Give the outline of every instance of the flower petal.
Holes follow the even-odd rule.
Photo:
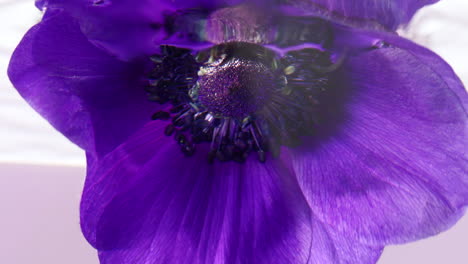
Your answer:
[[[408,23],[415,13],[418,10],[424,6],[438,2],[440,0],[381,0],[377,1],[373,0],[286,0],[286,9],[290,14],[299,15],[315,15],[330,19],[336,22],[343,23],[348,25],[372,29],[394,31],[400,26]]]
[[[407,41],[398,41],[397,36],[388,36],[389,47],[378,48],[349,56],[338,79],[340,85],[336,85],[335,101],[332,108],[322,107],[329,121],[336,123],[332,126],[319,128],[316,135],[303,147],[291,150],[297,177],[311,208],[320,220],[345,234],[371,244],[402,243],[436,234],[452,226],[463,213],[463,208],[468,204],[467,119],[466,104],[468,97],[461,83],[447,64],[434,54]]]
[[[111,150],[150,119],[154,106],[148,102],[143,88],[139,83],[139,79],[144,69],[140,63],[125,63],[118,60],[91,44],[82,34],[76,21],[64,12],[49,12],[42,22],[33,27],[25,36],[15,51],[11,60],[8,71],[9,77],[18,91],[32,107],[47,119],[53,126],[78,145],[91,153],[102,155]]]
[[[310,264],[375,264],[379,258],[383,251],[383,246],[373,246],[365,245],[348,237],[348,236],[338,233],[330,226],[313,217],[313,223],[312,227],[313,233],[313,238],[311,252]]]
[[[306,263],[309,253],[311,238],[310,211],[297,185],[292,171],[272,159],[264,164],[252,159],[243,164],[233,163],[219,163],[209,164],[203,151],[199,148],[193,157],[185,157],[176,143],[162,135],[162,130],[157,121],[149,124],[131,139],[99,163],[98,174],[102,176],[94,185],[85,188],[82,206],[82,218],[83,230],[89,239],[100,251],[100,263]]]
[[[209,45],[208,40],[215,43],[234,39],[251,41],[261,43],[267,43],[273,39],[276,30],[281,30],[282,18],[277,16],[269,17],[269,14],[280,12],[286,15],[299,16],[317,16],[337,22],[370,29],[394,31],[398,26],[407,23],[418,9],[437,0],[385,0],[381,1],[365,0],[359,1],[337,0],[289,0],[272,3],[266,0],[223,0],[215,1],[201,0],[193,1],[177,0],[173,1],[161,0],[144,0],[136,2],[131,0],[51,0],[45,1],[39,0],[35,2],[39,8],[56,9],[65,9],[79,21],[82,30],[92,42],[125,60],[140,56],[147,56],[158,52],[158,44],[168,44],[189,47],[197,49]],[[248,12],[239,12],[236,8],[243,6],[248,6]]]
[[[206,0],[186,1],[142,0],[138,1],[130,0],[97,0],[93,1],[85,0],[50,0],[45,3],[40,1],[40,8],[57,9],[64,9],[71,13],[79,22],[83,32],[93,43],[106,49],[120,58],[126,60],[141,56],[146,56],[159,52],[159,43],[187,46],[205,46],[203,34],[203,24],[208,15],[209,11],[223,5],[229,4],[229,1],[210,1]]]
[[[144,54],[151,54],[157,51],[157,47],[152,40],[158,33],[157,27],[158,23],[163,20],[162,15],[165,6],[157,6],[152,3],[156,1],[145,0],[136,2],[123,0],[111,1],[106,0],[100,1],[76,0],[49,0],[40,7],[50,10],[57,9],[63,9],[70,13],[79,23],[82,30],[88,39],[92,41],[97,45],[104,47],[114,54],[118,54],[120,58],[129,59]]]

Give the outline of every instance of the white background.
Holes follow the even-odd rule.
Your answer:
[[[79,216],[78,204],[85,173],[84,153],[57,132],[21,99],[9,82],[6,74],[7,64],[13,50],[28,28],[39,21],[41,14],[34,7],[33,0],[0,0],[0,241],[0,263],[13,264],[94,264],[98,262],[94,251],[86,242],[81,235],[78,222]],[[468,0],[445,0],[418,13],[409,28],[402,30],[402,34],[411,39],[434,50],[448,61],[463,80],[468,84]],[[404,245],[387,247],[378,264],[468,264],[468,219],[466,215],[455,227],[444,233],[428,239]]]

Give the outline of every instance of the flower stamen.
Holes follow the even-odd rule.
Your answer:
[[[187,156],[194,155],[197,144],[210,143],[208,161],[232,161],[242,162],[246,160],[251,152],[257,152],[259,162],[265,162],[268,154],[277,155],[281,145],[294,146],[300,143],[300,138],[311,133],[314,125],[318,120],[316,116],[319,94],[327,90],[329,72],[335,70],[341,63],[333,63],[328,52],[311,48],[289,51],[283,57],[271,50],[260,45],[242,42],[229,42],[192,54],[191,50],[161,45],[161,54],[150,57],[155,66],[149,76],[149,86],[147,90],[150,99],[163,104],[169,103],[172,107],[168,110],[162,110],[153,114],[152,119],[171,123],[166,126],[165,134],[169,136],[173,135],[181,150]]]

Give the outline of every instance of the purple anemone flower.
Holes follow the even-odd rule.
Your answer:
[[[446,230],[461,217],[468,202],[467,145],[467,92],[449,65],[431,51],[397,35],[395,30],[409,21],[418,8],[437,0],[291,0],[275,1],[141,0],[51,0],[35,2],[45,12],[43,19],[26,34],[13,55],[9,68],[10,79],[21,95],[58,130],[87,152],[88,168],[81,206],[81,226],[86,239],[98,250],[101,264],[208,263],[295,263],[376,263],[385,245],[417,240]]]

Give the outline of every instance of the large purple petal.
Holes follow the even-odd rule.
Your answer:
[[[164,136],[161,126],[156,121],[149,124],[132,138],[101,161],[94,170],[102,177],[92,185],[85,188],[82,206],[82,224],[85,235],[100,251],[101,263],[297,263],[307,263],[311,241],[310,211],[300,191],[292,171],[273,158],[264,164],[252,159],[243,164],[233,163],[219,163],[209,164],[203,150],[199,149],[194,157],[185,157],[176,143]]]
[[[467,143],[467,113],[465,107],[468,97],[461,83],[447,64],[436,55],[425,49],[395,36],[381,35],[375,37],[385,38],[379,48],[350,55],[338,76],[337,93],[334,99],[336,104],[329,109],[324,107],[324,116],[339,125],[318,128],[317,135],[309,140],[305,146],[291,151],[299,182],[313,211],[320,220],[345,234],[357,238],[366,243],[377,244],[405,242],[436,234],[452,226],[463,213],[463,208],[468,204]]]
[[[286,10],[291,14],[296,15],[315,15],[330,19],[336,22],[343,23],[352,26],[356,26],[371,29],[381,30],[382,29],[392,31],[409,22],[417,10],[424,6],[438,2],[438,0],[346,0],[286,0],[287,6]]]
[[[105,0],[94,1],[86,0],[50,0],[35,3],[41,8],[56,9],[64,9],[71,13],[79,22],[82,30],[89,39],[94,43],[105,48],[123,59],[129,59],[140,56],[147,56],[158,52],[159,43],[187,46],[205,45],[203,34],[204,30],[203,25],[210,11],[225,5],[236,3],[240,1],[210,1],[206,0],[186,1],[142,0],[138,1],[130,0],[117,0],[113,1]]]
[[[102,155],[114,148],[145,123],[149,119],[154,107],[147,99],[139,79],[144,70],[141,63],[124,63],[91,44],[81,32],[76,21],[63,12],[49,12],[42,22],[32,28],[25,36],[15,51],[11,60],[8,71],[10,79],[19,92],[31,106],[48,120],[53,126],[78,145],[91,153]]]
[[[309,222],[305,219],[307,209],[294,182],[294,176],[281,165],[269,164],[267,168],[256,162],[247,164],[248,173],[243,173],[239,164],[207,165],[204,159],[182,157],[178,148],[168,142],[159,123],[155,122],[146,127],[126,143],[107,156],[98,166],[90,170],[91,174],[101,175],[99,180],[86,185],[82,203],[82,226],[85,234],[92,244],[99,248],[102,263],[125,263],[130,260],[150,261],[148,263],[183,262],[180,257],[190,263],[250,263],[254,257],[265,258],[259,262],[271,263],[271,257],[264,247],[267,240],[261,235],[268,235],[268,239],[275,239],[282,231],[289,246],[273,243],[273,248],[277,253],[274,263],[305,263],[311,231],[313,235],[308,263],[327,264],[360,264],[375,263],[382,251],[381,246],[368,246],[335,232],[332,227],[314,218]],[[255,252],[245,240],[258,240]],[[293,234],[287,233],[289,223],[300,224],[291,226]],[[272,192],[276,190],[281,191],[279,198]],[[225,168],[232,165],[239,168]],[[99,178],[90,174],[90,178]],[[267,170],[269,176],[263,175]],[[258,225],[251,221],[259,221]]]
[[[291,16],[317,16],[349,25],[380,30],[394,30],[400,25],[408,22],[415,12],[423,6],[438,0],[390,0],[376,1],[366,0],[358,1],[336,0],[294,0],[278,1],[256,0],[247,1],[235,0],[209,1],[205,0],[191,1],[179,0],[175,1],[155,0],[145,0],[136,2],[132,0],[63,0],[50,0],[48,1],[37,1],[37,5],[42,8],[55,9],[65,9],[79,21],[82,30],[91,41],[124,59],[129,59],[138,56],[145,56],[158,52],[158,43],[195,47],[206,47],[208,41],[217,43],[234,39],[265,43],[271,41],[282,19],[269,17],[273,13],[277,15],[277,11]],[[236,7],[245,8],[244,12],[239,12]]]
[[[123,0],[111,1],[67,0],[63,1],[51,0],[41,4],[41,8],[54,9],[64,9],[75,17],[79,22],[82,30],[88,38],[96,44],[105,48],[122,58],[127,59],[145,54],[148,55],[156,52],[158,47],[153,41],[160,31],[160,24],[164,20],[163,13],[169,7],[166,5],[158,5],[157,1],[147,0],[139,1]]]

